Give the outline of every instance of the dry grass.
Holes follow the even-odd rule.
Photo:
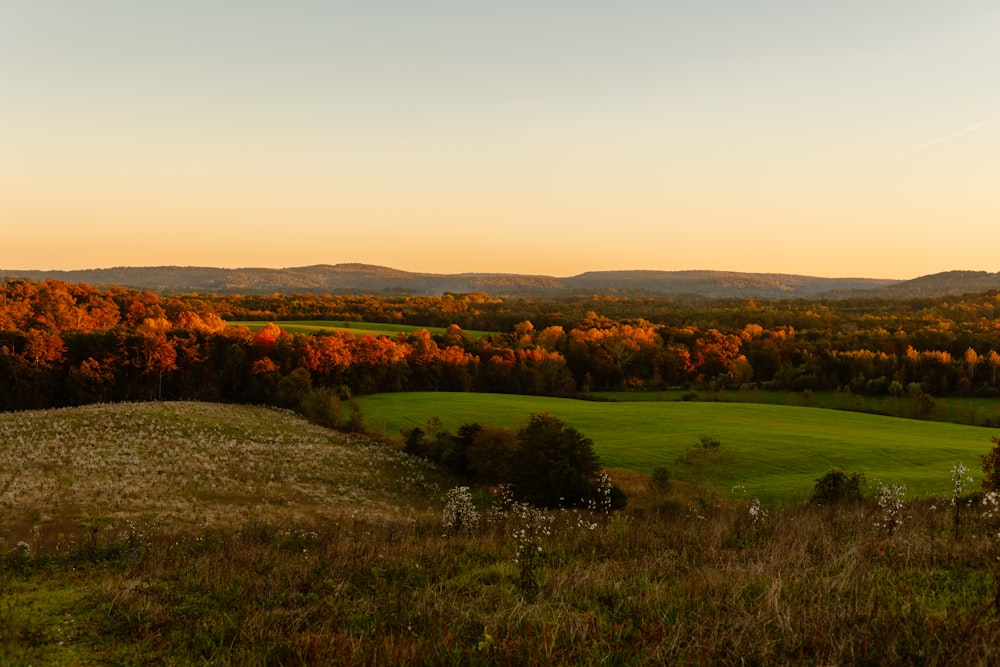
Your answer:
[[[765,522],[756,523],[734,507],[676,517],[619,515],[601,520],[597,530],[581,527],[576,513],[556,513],[553,536],[544,543],[538,595],[525,595],[513,560],[512,519],[486,525],[475,535],[445,535],[431,516],[403,525],[353,519],[294,533],[256,525],[234,533],[211,533],[203,547],[187,551],[182,562],[168,550],[151,544],[148,556],[107,580],[92,601],[108,621],[102,631],[136,650],[155,646],[166,656],[234,664],[279,658],[285,664],[989,664],[998,658],[993,540],[970,533],[984,525],[970,523],[959,540],[951,540],[948,511],[926,509],[890,537],[873,528],[862,507],[832,512],[810,508],[772,511]]]
[[[433,472],[419,461],[357,436],[349,436],[315,426],[289,413],[266,408],[198,403],[144,403],[89,406],[69,409],[0,414],[0,538],[11,522],[41,525],[59,521],[153,521],[162,526],[201,527],[239,523],[254,515],[277,521],[329,516],[360,508],[371,514],[405,515],[413,505],[409,490],[434,485]]]
[[[574,511],[553,511],[530,586],[515,560],[524,515],[488,511],[485,497],[478,498],[484,519],[470,532],[449,532],[442,526],[441,493],[427,494],[432,474],[391,452],[310,427],[284,413],[250,409],[245,424],[205,407],[134,407],[136,422],[111,407],[91,411],[146,435],[121,439],[127,450],[167,432],[174,475],[203,474],[206,454],[183,457],[185,439],[208,443],[220,453],[205,481],[141,482],[141,461],[159,460],[151,454],[112,457],[116,476],[133,470],[130,483],[101,501],[98,481],[53,487],[60,466],[46,465],[69,433],[92,432],[63,426],[45,431],[45,454],[25,461],[25,472],[4,490],[5,502],[29,497],[42,508],[53,497],[72,497],[72,516],[108,517],[131,503],[135,512],[113,525],[51,519],[6,523],[8,541],[0,550],[0,664],[437,665],[644,665],[648,664],[987,665],[1000,661],[996,522],[974,506],[966,507],[956,536],[949,504],[909,503],[893,533],[879,526],[878,505],[766,508],[751,514],[751,500],[679,486],[670,495],[652,492],[641,477],[616,471],[615,480],[634,494],[631,509],[610,516]],[[175,514],[160,496],[141,503],[146,494],[189,494],[195,489],[199,505],[216,505],[212,520],[198,520],[193,508]],[[251,508],[242,496],[251,488],[272,490]],[[273,488],[262,466],[280,456]],[[82,460],[104,450],[77,446]],[[252,472],[240,477],[240,456]],[[209,437],[217,428],[237,430]]]

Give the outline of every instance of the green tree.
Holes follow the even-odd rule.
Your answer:
[[[857,501],[862,499],[862,492],[861,488],[864,481],[864,475],[856,472],[849,474],[842,469],[837,467],[829,469],[821,478],[816,480],[812,502],[821,505],[830,505],[845,501]]]
[[[455,435],[449,437],[444,444],[441,454],[441,464],[453,473],[462,475],[469,474],[469,448],[476,437],[482,430],[482,426],[476,423],[466,423],[461,426]]]
[[[714,494],[714,483],[729,466],[733,460],[732,451],[718,439],[707,435],[701,435],[698,442],[688,447],[682,455],[677,459],[677,463],[686,469],[691,480],[701,487],[710,489]]]
[[[313,388],[309,372],[305,369],[300,367],[293,370],[278,381],[275,397],[275,401],[280,407],[291,408],[299,407],[301,403]]]
[[[529,423],[517,433],[517,449],[515,453],[512,478],[516,494],[525,500],[539,506],[547,507],[568,506],[582,506],[595,497],[597,489],[597,476],[600,470],[599,460],[593,449],[593,441],[560,420],[543,412],[532,414]]]
[[[440,450],[440,443],[451,436],[444,428],[439,417],[431,417],[423,428],[415,427],[404,429],[403,434],[405,440],[404,451],[409,454],[426,458],[439,464],[441,459]]]
[[[311,389],[300,401],[299,407],[305,417],[315,423],[329,428],[342,429],[347,425],[339,393],[334,389],[327,387],[320,387]]]
[[[466,452],[468,470],[481,482],[489,484],[509,483],[513,476],[514,462],[514,455],[517,448],[517,438],[515,432],[509,429],[492,426],[481,426],[472,436]]]

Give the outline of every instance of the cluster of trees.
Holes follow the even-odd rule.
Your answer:
[[[609,510],[624,507],[625,495],[617,486],[603,488],[599,477],[600,465],[591,440],[560,420],[545,413],[535,413],[525,426],[517,431],[474,423],[462,425],[454,434],[445,430],[437,420],[433,420],[424,428],[415,427],[405,432],[405,452],[433,460],[453,473],[485,485],[509,485],[516,498],[543,507],[595,507],[604,503]]]
[[[327,388],[342,396],[386,391],[437,390],[569,395],[609,389],[657,389],[677,387],[843,390],[858,394],[911,396],[1000,394],[1000,294],[989,293],[956,299],[758,302],[747,300],[680,302],[668,299],[584,298],[554,302],[498,299],[479,294],[434,297],[236,296],[183,295],[162,297],[149,292],[46,281],[13,280],[0,284],[0,409],[34,408],[102,401],[158,398],[274,402],[306,378],[311,388]],[[358,320],[445,326],[442,336],[421,331],[393,336],[356,336],[347,332],[307,335],[285,333],[278,318]],[[277,319],[257,332],[225,325],[233,317]],[[497,331],[478,338],[465,336],[464,328]]]

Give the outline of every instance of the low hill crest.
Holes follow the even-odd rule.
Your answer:
[[[553,297],[596,293],[609,295],[706,298],[841,298],[860,297],[913,298],[1000,290],[1000,273],[962,270],[949,271],[903,280],[846,277],[832,278],[779,273],[756,273],[710,270],[655,270],[645,269],[588,271],[569,277],[494,272],[446,274],[407,271],[384,266],[360,263],[344,263],[278,268],[253,267],[231,268],[184,266],[120,267],[63,271],[21,270],[0,270],[0,276],[38,280],[53,279],[103,286],[115,285],[166,293],[245,293],[249,294],[294,293],[329,293],[387,295],[438,295],[448,292],[462,293],[479,292],[502,297]]]

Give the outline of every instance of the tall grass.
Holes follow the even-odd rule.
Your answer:
[[[25,555],[7,550],[0,566],[5,603],[0,609],[0,653],[33,662],[57,664],[67,656],[112,664],[401,664],[990,664],[999,659],[995,527],[975,512],[955,538],[948,508],[910,503],[905,518],[891,534],[879,526],[874,505],[839,508],[795,507],[752,513],[746,504],[684,506],[665,498],[659,505],[612,516],[552,513],[551,535],[541,537],[534,592],[524,590],[513,517],[482,522],[475,531],[445,532],[437,515],[426,514],[408,522],[349,515],[315,524],[286,526],[251,520],[236,528],[189,531],[144,529],[65,536],[54,542],[43,532]],[[38,591],[71,589],[83,575],[87,582],[84,593],[38,611]]]
[[[581,511],[528,512],[477,489],[448,492],[461,484],[372,442],[344,439],[277,411],[192,405],[147,405],[5,415],[1,444],[23,456],[5,458],[3,502],[0,506],[0,665],[225,665],[846,664],[996,664],[1000,657],[998,519],[964,492],[959,523],[948,492],[940,499],[907,500],[901,488],[849,506],[764,505],[750,492],[675,480],[669,492],[634,471],[612,470],[612,480],[629,492],[630,506],[623,512]],[[232,494],[259,478],[239,479],[239,466],[225,459],[241,441],[250,470],[280,456],[271,500],[250,506]],[[156,462],[174,475],[174,484],[140,485],[143,463]],[[202,512],[172,512],[170,503],[188,493],[196,495]],[[113,487],[111,501],[101,501],[102,478],[129,473],[128,484]],[[215,451],[221,457],[212,476],[194,483]],[[64,468],[106,454],[111,466]],[[953,485],[947,464],[937,471],[947,489]],[[450,521],[456,510],[480,520]],[[92,436],[107,421],[122,425]],[[30,457],[32,438],[40,442],[39,454]]]

